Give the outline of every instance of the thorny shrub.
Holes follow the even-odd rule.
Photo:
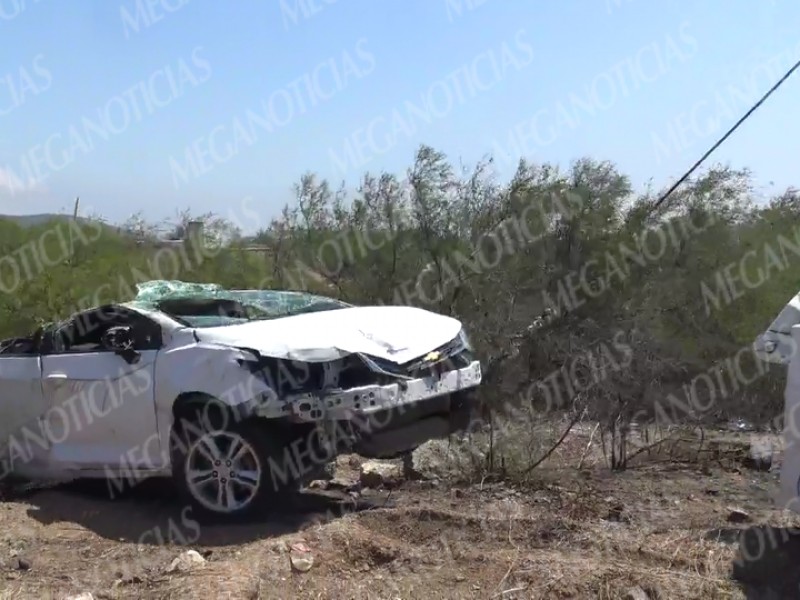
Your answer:
[[[403,178],[389,173],[364,174],[355,192],[334,188],[308,173],[295,188],[296,201],[254,235],[246,236],[229,219],[183,212],[167,237],[179,238],[193,219],[204,221],[204,239],[197,245],[158,247],[159,227],[147,224],[139,214],[118,228],[94,217],[24,226],[10,219],[0,219],[0,336],[23,334],[39,324],[101,302],[130,300],[138,282],[154,278],[212,281],[231,287],[301,289],[328,294],[353,303],[411,304],[461,318],[486,366],[481,399],[497,435],[485,437],[493,449],[476,460],[481,471],[515,463],[522,472],[541,458],[544,448],[536,425],[554,414],[571,424],[579,418],[601,423],[603,431],[625,438],[629,421],[710,424],[737,417],[763,423],[782,410],[782,371],[764,368],[741,385],[689,386],[750,344],[796,291],[800,244],[800,195],[794,188],[768,199],[756,194],[750,172],[717,165],[684,185],[655,210],[656,189],[634,192],[629,179],[612,164],[582,158],[563,171],[554,165],[521,163],[508,183],[499,181],[488,158],[471,170],[455,168],[441,153],[423,145]],[[752,355],[739,360],[739,370],[756,369]]]

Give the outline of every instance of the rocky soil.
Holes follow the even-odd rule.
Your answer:
[[[7,490],[0,506],[0,598],[163,599],[225,598],[404,599],[457,598],[505,599],[664,599],[799,598],[800,592],[793,536],[781,537],[783,530],[753,530],[752,526],[789,527],[800,525],[797,516],[776,509],[769,498],[777,486],[777,455],[771,471],[735,463],[697,463],[649,460],[617,474],[590,460],[577,470],[575,456],[553,457],[523,481],[460,481],[456,475],[434,473],[436,447],[416,461],[427,468],[417,478],[405,479],[399,465],[341,457],[332,481],[318,482],[267,521],[233,526],[200,525],[164,483],[144,483],[129,497],[110,501],[100,484],[75,484],[25,493]],[[739,541],[742,530],[751,531],[744,544],[748,560],[740,558]]]

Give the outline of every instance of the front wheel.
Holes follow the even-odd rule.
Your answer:
[[[283,457],[287,444],[280,431],[273,432],[263,423],[253,418],[213,429],[190,424],[178,426],[172,452],[173,477],[181,496],[193,506],[196,514],[208,519],[236,520],[264,515],[278,503],[283,495],[298,488]]]

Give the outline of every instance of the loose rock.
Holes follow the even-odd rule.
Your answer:
[[[206,561],[196,550],[188,550],[173,560],[166,573],[171,573],[181,571],[187,571],[198,566],[203,565]]]
[[[743,464],[746,468],[752,469],[757,471],[768,472],[772,466],[774,451],[772,443],[768,441],[753,441],[750,446],[749,455],[744,459]]]
[[[751,517],[748,513],[741,509],[733,508],[730,512],[726,520],[731,523],[745,523],[751,521]]]
[[[293,569],[300,572],[307,572],[313,567],[314,560],[310,550],[306,544],[302,542],[297,542],[291,546],[290,562]]]
[[[402,471],[400,467],[392,463],[373,460],[361,464],[359,480],[362,487],[375,489],[382,487],[390,487],[398,483],[402,478]]]
[[[641,588],[637,586],[629,589],[626,594],[625,600],[649,600],[649,597],[645,591]]]

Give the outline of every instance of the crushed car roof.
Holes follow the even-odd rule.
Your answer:
[[[229,290],[217,284],[185,282],[174,280],[152,280],[137,285],[137,296],[125,305],[151,311],[157,311],[160,303],[169,300],[196,298],[201,299],[231,300],[246,305],[254,306],[277,317],[323,302],[335,303],[346,307],[346,304],[333,299],[303,292],[275,290]]]

